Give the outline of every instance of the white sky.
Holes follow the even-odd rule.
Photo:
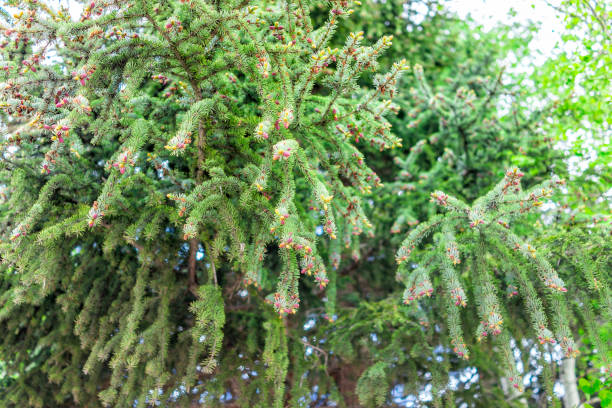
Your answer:
[[[553,54],[553,50],[560,39],[560,31],[563,27],[563,21],[556,11],[542,0],[451,0],[447,2],[447,7],[461,16],[471,15],[474,20],[486,29],[490,29],[499,23],[511,23],[515,22],[524,23],[531,21],[538,23],[540,28],[535,34],[530,48],[534,53],[532,56],[537,64],[543,63],[545,59]],[[509,14],[512,9],[517,15],[511,18]],[[554,5],[559,1],[552,1]]]

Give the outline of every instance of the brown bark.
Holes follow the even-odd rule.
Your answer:
[[[356,408],[361,407],[356,391],[357,382],[360,376],[366,367],[362,364],[349,364],[338,359],[335,359],[334,367],[329,370],[330,374],[335,382],[347,408]]]

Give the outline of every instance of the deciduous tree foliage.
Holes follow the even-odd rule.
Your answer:
[[[532,226],[542,206],[564,182],[551,172],[564,173],[550,140],[534,131],[546,111],[525,109],[513,84],[504,83],[495,46],[472,51],[476,36],[466,24],[433,12],[404,47],[396,41],[411,12],[392,25],[380,20],[356,21],[368,9],[356,1],[116,1],[85,1],[78,17],[46,1],[7,1],[3,16],[1,105],[5,122],[2,165],[0,325],[4,333],[0,351],[5,377],[0,384],[0,401],[7,406],[67,407],[78,406],[377,406],[391,404],[390,388],[399,384],[415,392],[430,382],[434,404],[476,403],[468,388],[452,393],[447,374],[474,364],[484,378],[506,378],[520,393],[524,390],[513,352],[519,347],[560,344],[567,357],[578,355],[573,332],[583,326],[596,342],[598,316],[610,316],[609,258],[599,258],[601,252],[575,238],[592,232],[565,223],[562,236],[552,236]],[[514,165],[529,153],[542,158],[524,173]],[[369,5],[376,16],[387,16],[399,3]],[[598,294],[583,316],[572,306]],[[518,101],[509,112],[498,112],[503,96]],[[480,400],[503,402],[512,391],[501,391]],[[596,345],[609,368],[605,340]],[[501,41],[494,32],[482,41]],[[572,251],[556,251],[560,241]],[[405,50],[419,50],[419,60]]]

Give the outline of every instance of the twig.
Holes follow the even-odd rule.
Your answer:
[[[213,282],[215,286],[218,286],[218,282],[217,277],[215,263],[212,255],[212,251],[210,249],[210,245],[206,243],[204,244],[206,252],[206,253],[210,258],[210,265],[212,277]]]
[[[327,376],[329,376],[328,367],[328,353],[323,349],[319,347],[314,345],[307,341],[303,339],[300,339],[303,345],[310,347],[315,350],[320,354],[324,355],[324,369]]]
[[[197,291],[198,286],[197,275],[197,265],[196,260],[199,243],[196,237],[189,240],[190,249],[188,263],[188,287],[191,292],[198,298]]]

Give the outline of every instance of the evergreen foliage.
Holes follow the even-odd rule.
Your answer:
[[[0,10],[2,81],[0,88],[3,127],[0,220],[2,267],[0,277],[0,371],[0,403],[9,407],[138,406],[202,406],[279,407],[389,405],[398,385],[415,394],[430,386],[434,406],[506,401],[508,392],[498,389],[476,400],[468,384],[455,391],[448,384],[449,373],[476,366],[484,389],[487,378],[506,379],[520,392],[524,391],[514,351],[560,344],[566,356],[575,357],[581,345],[572,340],[582,327],[609,371],[608,344],[598,331],[598,321],[611,318],[609,221],[600,215],[596,226],[569,219],[558,204],[554,230],[532,225],[557,188],[568,189],[554,173],[565,174],[559,154],[539,128],[550,108],[531,109],[515,83],[505,82],[499,61],[510,47],[525,53],[504,29],[486,34],[442,13],[436,3],[429,2],[426,22],[415,24],[402,2],[366,3],[350,0],[243,1],[175,0],[162,2],[101,0],[83,1],[80,17],[43,0],[8,0]],[[552,394],[553,366],[540,377]],[[415,31],[411,40],[403,36],[406,23]],[[509,112],[498,108],[506,98],[513,102]],[[525,175],[515,166],[531,165]]]
[[[471,207],[451,196],[440,191],[432,193],[431,200],[448,210],[448,214],[435,217],[413,229],[404,241],[397,254],[397,261],[400,266],[399,277],[406,285],[403,301],[408,304],[425,296],[430,297],[434,291],[432,283],[434,272],[440,270],[438,281],[447,299],[447,325],[453,349],[460,357],[468,359],[469,355],[460,325],[460,315],[456,308],[467,306],[467,296],[456,269],[462,262],[461,251],[472,255],[466,271],[476,283],[473,290],[477,309],[467,315],[478,316],[479,321],[474,331],[478,342],[489,336],[499,336],[502,332],[504,313],[497,292],[503,286],[489,270],[501,269],[506,285],[507,297],[511,298],[521,292],[535,335],[541,344],[560,342],[566,356],[575,356],[578,352],[566,322],[567,316],[563,311],[562,300],[558,295],[550,294],[551,312],[555,335],[549,328],[548,321],[534,287],[545,287],[557,292],[567,292],[564,284],[547,260],[537,254],[536,249],[508,230],[513,219],[542,205],[544,199],[552,195],[552,189],[564,183],[557,178],[523,192],[519,180],[525,175],[516,168],[507,171],[505,178],[487,194],[475,201]],[[427,257],[423,264],[414,264],[412,268],[407,267],[409,256],[416,246],[436,229],[441,231],[435,238],[437,255]],[[522,389],[522,384],[516,369],[512,352],[503,344],[502,351],[510,380],[515,388]],[[457,229],[462,233],[456,236]]]

